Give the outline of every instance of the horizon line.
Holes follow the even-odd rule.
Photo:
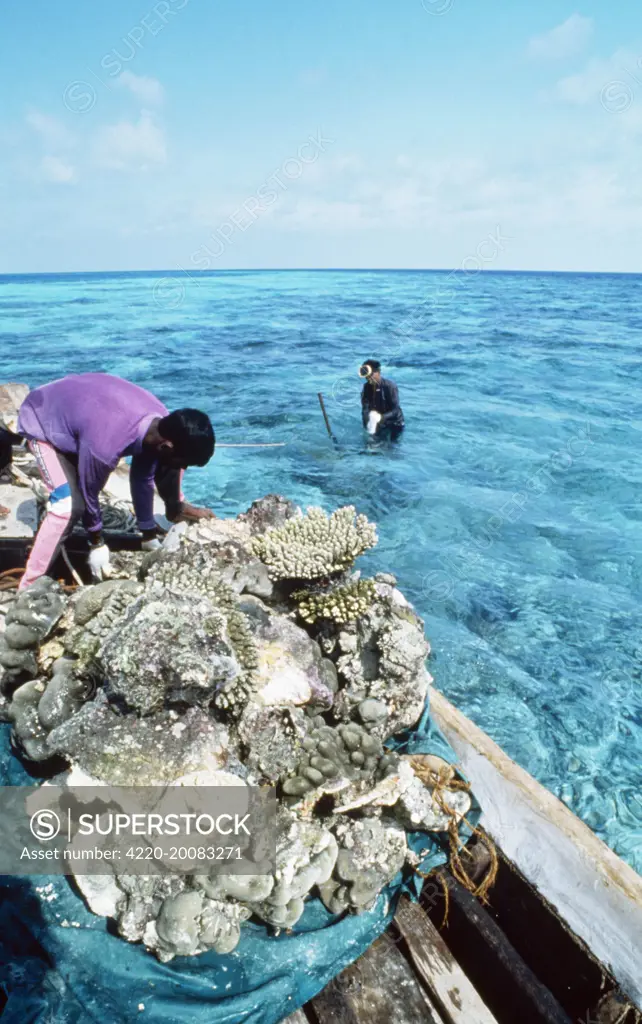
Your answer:
[[[84,270],[16,271],[0,271],[0,278],[25,277],[68,277],[94,275],[140,275],[176,277],[183,275],[187,277],[228,274],[255,273],[424,273],[457,274],[477,276],[479,273],[499,275],[519,274],[584,275],[615,276],[642,276],[642,271],[578,270],[480,268],[474,271],[462,268],[420,267],[249,267],[186,270],[180,267],[171,269]]]

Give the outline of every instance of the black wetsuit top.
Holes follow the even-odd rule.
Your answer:
[[[400,428],[404,426],[404,419],[402,410],[399,404],[398,386],[392,381],[382,377],[379,383],[367,381],[364,385],[361,397],[363,426],[367,425],[370,410],[375,410],[382,414],[382,420],[379,426],[379,430],[385,427]]]

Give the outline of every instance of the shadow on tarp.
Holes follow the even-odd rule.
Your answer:
[[[421,890],[422,880],[411,872],[397,875],[370,911],[360,915],[331,916],[319,899],[310,900],[293,934],[275,937],[265,926],[251,922],[243,924],[241,941],[234,953],[223,955],[207,952],[194,957],[180,957],[162,965],[139,944],[130,944],[113,934],[106,919],[93,915],[64,875],[1,879],[0,889],[0,988],[6,999],[2,1022],[8,1024],[189,1024],[276,1024],[314,996],[364,951],[389,925],[402,891],[415,898]],[[393,746],[406,753],[433,753],[455,762],[455,755],[430,718],[427,706],[417,727],[397,738]],[[9,747],[10,726],[0,726],[0,785],[28,785],[32,781]],[[446,861],[448,845],[444,835],[417,832],[408,837],[414,852],[429,851],[420,868],[425,872]],[[476,825],[480,809],[475,805],[470,820]]]

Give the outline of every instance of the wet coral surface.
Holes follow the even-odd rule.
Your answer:
[[[79,877],[77,883],[94,912],[115,918],[122,938],[142,942],[163,961],[212,949],[222,954],[235,948],[244,922],[254,917],[277,930],[297,924],[309,895],[319,896],[331,913],[367,911],[403,866],[413,861],[406,833],[443,831],[470,806],[467,794],[456,794],[446,806],[414,772],[410,760],[387,749],[387,740],[420,719],[431,680],[424,663],[429,651],[421,620],[387,573],[365,580],[353,566],[354,558],[377,541],[375,527],[349,506],[328,516],[319,509],[301,510],[279,496],[269,496],[240,517],[172,529],[159,553],[114,560],[115,578],[69,595],[47,578],[17,596],[6,616],[7,628],[0,642],[2,716],[12,723],[16,750],[37,770],[59,757],[70,767],[58,778],[121,785],[227,784],[275,787],[278,804],[275,869],[265,874]]]

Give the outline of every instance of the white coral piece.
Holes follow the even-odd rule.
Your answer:
[[[304,516],[290,519],[282,526],[252,539],[251,545],[254,553],[268,566],[270,574],[274,579],[316,579],[342,571],[350,567],[355,559],[366,550],[376,545],[378,539],[375,525],[369,522],[365,515],[357,515],[354,506],[346,506],[335,511],[329,517],[322,508],[310,506]]]

